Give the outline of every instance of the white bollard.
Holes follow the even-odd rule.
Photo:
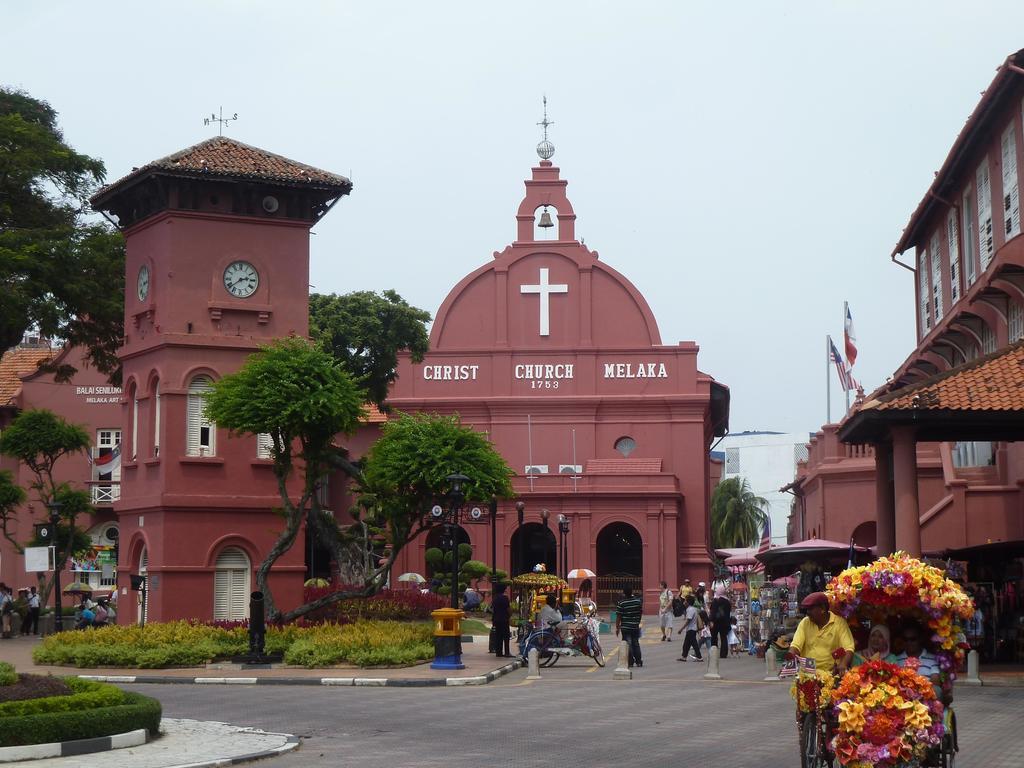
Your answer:
[[[983,685],[979,675],[979,653],[975,650],[970,650],[967,655],[967,675],[963,682],[969,685]]]
[[[713,645],[708,654],[708,670],[704,675],[704,679],[714,680],[718,680],[722,679],[719,669],[720,658],[719,657],[719,649],[717,645]]]
[[[530,648],[528,655],[528,671],[527,680],[537,679],[541,678],[539,671],[539,661],[537,648]]]
[[[629,644],[624,640],[620,645],[619,649],[617,667],[613,674],[613,679],[620,680],[632,680],[632,670],[628,667],[629,649]]]
[[[776,655],[770,645],[766,650],[765,654],[766,668],[766,674],[764,681],[776,682],[780,680],[778,673]]]

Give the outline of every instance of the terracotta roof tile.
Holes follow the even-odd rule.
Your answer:
[[[362,423],[375,424],[385,423],[388,421],[388,417],[372,404],[366,403],[364,407],[366,415],[361,420]]]
[[[860,410],[875,409],[881,411],[916,410],[969,411],[1024,411],[1024,340],[1008,347],[933,377],[921,383],[905,387],[864,404]]]
[[[91,198],[94,203],[106,197],[115,189],[154,172],[173,175],[192,176],[201,175],[214,177],[250,179],[275,183],[306,185],[318,188],[330,188],[346,192],[350,190],[352,185],[349,179],[222,136],[218,136],[151,162],[137,169],[110,185],[104,187]]]
[[[585,474],[645,474],[660,473],[662,469],[662,460],[658,458],[623,458],[619,459],[591,459],[586,462],[585,469]]]
[[[0,406],[8,405],[20,388],[22,383],[20,377],[35,370],[39,363],[52,357],[56,350],[46,347],[16,347],[5,352],[0,358]]]

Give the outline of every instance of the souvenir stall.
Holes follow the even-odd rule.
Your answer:
[[[995,542],[948,552],[949,562],[965,572],[958,579],[974,600],[976,609],[973,617],[966,625],[967,640],[973,648],[978,650],[983,662],[998,664],[1024,664],[1024,542]]]

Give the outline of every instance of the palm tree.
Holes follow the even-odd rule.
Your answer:
[[[757,544],[763,528],[768,522],[768,504],[767,500],[754,494],[745,478],[735,477],[724,480],[716,487],[711,500],[711,537],[714,548],[752,547]]]

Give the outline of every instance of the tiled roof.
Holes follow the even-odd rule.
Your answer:
[[[660,473],[662,469],[662,460],[658,458],[623,458],[619,459],[591,459],[586,462],[585,469],[585,474],[645,474]]]
[[[385,423],[388,421],[388,417],[372,404],[368,403],[364,404],[365,415],[361,421],[362,423],[375,424]]]
[[[106,197],[115,189],[137,178],[156,172],[174,175],[192,176],[201,175],[215,177],[250,179],[275,183],[306,185],[318,188],[331,188],[347,192],[352,186],[349,179],[222,136],[218,136],[151,162],[139,168],[112,184],[104,187],[92,197],[93,202]]]
[[[55,353],[50,347],[16,347],[5,352],[0,358],[0,406],[8,405],[21,386],[20,376],[34,371],[40,362],[47,360]]]
[[[905,410],[980,411],[998,412],[1003,411],[1024,411],[1024,341],[1020,341],[1008,347],[928,379],[921,383],[905,387],[863,404],[860,410],[897,411]]]

